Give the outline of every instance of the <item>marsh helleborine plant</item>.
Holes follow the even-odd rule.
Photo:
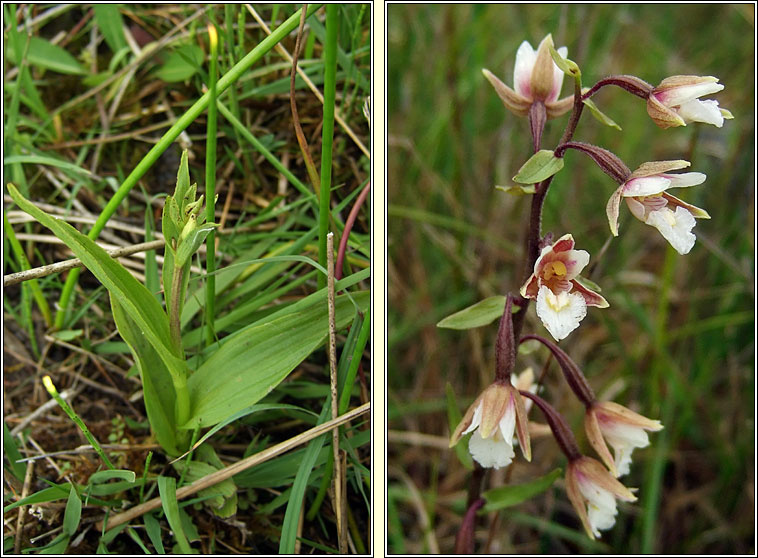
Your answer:
[[[667,76],[656,88],[634,75],[613,75],[598,81],[592,88],[582,88],[579,66],[567,58],[567,47],[554,48],[551,35],[546,36],[535,51],[526,40],[517,49],[512,89],[487,69],[482,70],[509,112],[528,119],[534,155],[523,165],[513,181],[531,186],[531,204],[527,226],[526,259],[527,274],[517,294],[508,293],[497,336],[495,380],[474,400],[450,438],[451,448],[469,434],[468,448],[477,465],[469,487],[468,510],[457,538],[456,552],[471,553],[474,549],[475,512],[483,506],[481,491],[484,469],[509,466],[514,458],[516,439],[527,461],[532,457],[525,401],[539,407],[567,460],[565,488],[589,538],[595,538],[615,524],[618,501],[635,502],[636,496],[616,478],[629,473],[634,449],[649,446],[648,432],[661,431],[663,425],[614,402],[597,400],[581,368],[555,343],[537,334],[521,335],[530,301],[536,301],[536,315],[552,337],[560,342],[577,329],[591,307],[606,309],[610,305],[593,282],[580,274],[586,273],[591,254],[575,248],[574,234],[566,232],[553,242],[553,235],[541,233],[542,208],[553,179],[563,167],[563,157],[571,149],[588,155],[617,185],[605,207],[612,236],[618,236],[620,206],[623,199],[633,216],[655,229],[682,256],[693,250],[695,219],[709,219],[708,212],[670,194],[667,190],[701,185],[707,178],[702,172],[677,172],[691,165],[683,160],[645,162],[633,171],[610,150],[573,139],[585,105],[604,124],[617,126],[589,100],[602,88],[612,84],[644,100],[652,123],[663,129],[699,122],[721,127],[733,115],[714,100],[701,98],[724,89],[714,76]],[[585,407],[586,438],[601,460],[582,455],[564,418],[533,389],[517,386],[520,380],[513,376],[518,344],[533,338],[547,347],[559,365],[568,386]],[[552,150],[542,149],[542,134],[547,121],[572,111],[559,144]],[[559,98],[564,74],[573,80],[573,95]]]

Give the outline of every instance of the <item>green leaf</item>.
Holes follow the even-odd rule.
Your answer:
[[[623,129],[614,121],[597,108],[596,104],[590,99],[585,99],[583,102],[590,110],[593,116],[602,123],[607,126],[615,128],[620,131]]]
[[[73,330],[62,330],[54,332],[51,335],[54,337],[63,341],[71,341],[81,336],[84,330],[81,329],[77,329]]]
[[[28,164],[34,164],[58,167],[64,169],[83,174],[87,176],[91,176],[91,172],[88,170],[74,164],[51,157],[34,155],[12,155],[3,159],[3,163],[6,165],[17,163]]]
[[[462,416],[456,401],[454,390],[449,382],[446,382],[446,389],[447,411],[448,416],[449,428],[451,434],[453,433],[462,419]],[[466,469],[473,470],[474,467],[472,457],[467,448],[468,444],[459,442],[454,447],[457,456]]]
[[[544,476],[523,484],[503,486],[486,491],[483,495],[486,501],[485,505],[479,513],[487,513],[496,511],[519,504],[547,490],[561,474],[562,470],[558,468]]]
[[[63,527],[63,533],[70,536],[73,535],[78,527],[81,517],[82,503],[73,485],[71,487],[65,511],[62,527]]]
[[[29,48],[27,56],[27,62],[31,65],[52,70],[60,73],[67,74],[81,75],[87,73],[85,69],[81,66],[75,58],[64,49],[40,37],[32,36],[30,40]],[[10,40],[7,44],[7,55],[17,66],[20,62],[19,58],[22,53],[17,53],[14,48],[14,42]]]
[[[155,548],[158,554],[165,554],[165,550],[162,543],[160,523],[159,523],[152,513],[144,514],[144,524],[146,532],[151,542]]]
[[[124,47],[128,46],[126,40],[123,30],[123,20],[117,5],[113,4],[107,4],[97,3],[93,5],[95,21],[109,46],[112,52],[116,52]]]
[[[95,473],[90,477],[89,482],[93,484],[104,483],[112,479],[118,479],[126,481],[133,484],[136,480],[136,476],[135,472],[128,470],[103,470]]]
[[[308,482],[327,435],[322,435],[310,441],[300,462],[287,505],[281,533],[279,554],[293,554],[296,540],[301,509],[305,505],[304,498]],[[327,420],[330,403],[327,399],[322,409],[318,422],[320,424]]]
[[[170,372],[153,347],[142,334],[135,321],[130,318],[116,298],[111,294],[111,306],[115,323],[121,336],[129,347],[135,359],[143,387],[143,397],[151,428],[155,435],[158,442],[169,454],[174,455],[181,453],[178,447],[176,437],[176,422],[174,406],[176,394]]]
[[[501,295],[489,297],[451,315],[437,323],[437,327],[460,330],[471,329],[487,325],[500,318],[504,312],[506,297]],[[514,305],[513,314],[520,309]]]
[[[563,158],[556,158],[552,150],[540,150],[531,157],[519,170],[517,175],[512,178],[516,182],[524,184],[536,184],[557,173],[563,168],[564,164]]]
[[[103,285],[107,288],[113,299],[117,299],[120,306],[134,322],[137,328],[172,375],[185,375],[186,363],[174,351],[169,329],[168,318],[156,298],[119,263],[108,255],[106,251],[88,237],[80,233],[70,225],[49,215],[21,196],[15,186],[9,183],[7,187],[11,196],[18,206],[48,228],[65,243]],[[149,374],[153,371],[148,368],[145,373]]]
[[[9,462],[11,472],[16,479],[20,481],[24,481],[26,470],[26,463],[18,463],[22,458],[14,438],[10,432],[5,421],[3,424],[3,443],[4,453]]]
[[[534,184],[528,185],[518,185],[504,186],[496,185],[495,188],[509,194],[514,195],[518,195],[533,194],[536,192],[536,188]]]
[[[168,55],[165,62],[156,73],[156,77],[168,83],[185,81],[191,77],[197,72],[201,65],[203,60],[203,50],[198,46],[193,44],[191,45],[183,45]]]
[[[217,424],[198,440],[193,447],[177,459],[183,458],[191,451],[202,445],[205,441],[211,437],[217,432],[229,424],[243,417],[265,410],[272,410],[289,409],[314,414],[313,412],[294,405],[284,404],[254,404],[231,415]]]
[[[158,482],[159,492],[162,505],[165,515],[179,548],[183,554],[192,554],[196,553],[190,546],[185,535],[182,522],[179,513],[178,502],[176,498],[176,479],[170,477],[158,476]]]
[[[174,468],[180,473],[188,484],[210,475],[225,467],[217,456],[214,449],[208,445],[204,445],[197,450],[192,461],[177,461],[173,463]],[[198,496],[206,498],[203,503],[215,514],[220,517],[225,518],[235,514],[237,510],[237,487],[231,477],[198,492]]]
[[[189,260],[200,247],[209,233],[217,227],[217,224],[205,224],[197,227],[184,239],[178,245],[176,256],[176,265],[182,266],[189,261]]]
[[[40,554],[47,554],[62,555],[67,548],[70,540],[70,536],[64,533],[61,533],[49,543],[36,551]],[[28,553],[29,549],[25,549],[23,553]]]
[[[308,305],[296,304],[268,316],[244,328],[224,339],[221,345],[210,358],[201,365],[188,381],[192,413],[191,419],[180,428],[192,429],[198,426],[209,427],[258,401],[284,379],[295,367],[324,342],[328,332],[328,321],[325,288],[307,298]],[[336,329],[344,328],[353,320],[354,306],[345,294],[337,297],[335,303]],[[370,292],[361,292],[351,296],[364,311],[370,303]]]
[[[52,486],[35,493],[9,505],[4,508],[4,514],[17,507],[22,506],[61,500],[68,497],[70,492],[71,487],[71,483],[64,483],[64,484]]]
[[[552,45],[548,45],[550,53],[556,65],[567,75],[574,77],[581,76],[581,72],[577,64],[572,60],[562,57]]]

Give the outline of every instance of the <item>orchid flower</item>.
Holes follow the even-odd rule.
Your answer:
[[[553,45],[552,37],[549,33],[542,41],[536,51],[527,41],[522,42],[517,51],[514,72],[514,89],[510,88],[487,69],[483,69],[483,73],[493,86],[507,108],[519,116],[527,115],[532,104],[539,102],[544,103],[548,118],[554,118],[566,113],[573,105],[573,95],[559,100],[559,96],[564,74],[553,61],[548,47]],[[567,57],[567,46],[556,49],[563,58]]]
[[[544,247],[535,264],[533,273],[521,288],[521,296],[537,300],[536,311],[548,331],[558,341],[564,338],[575,329],[586,315],[587,306],[608,307],[608,303],[601,295],[585,286],[578,280],[580,272],[589,262],[589,253],[583,250],[574,250],[574,240],[571,234],[566,234],[552,245]]]
[[[609,473],[601,463],[596,460],[586,456],[582,456],[568,463],[566,478],[566,489],[568,497],[579,516],[587,534],[592,540],[601,536],[600,531],[609,529],[614,525],[617,512],[617,499],[633,503],[636,499],[633,493]]]
[[[473,458],[483,467],[499,468],[508,466],[514,457],[513,440],[515,431],[524,457],[531,461],[531,450],[525,406],[522,397],[513,385],[496,382],[485,389],[469,408],[451,437],[450,447],[455,446],[463,435],[474,432],[469,441],[469,450]]]
[[[649,439],[646,431],[659,431],[663,429],[663,425],[658,421],[647,418],[621,405],[611,402],[599,402],[595,401],[587,410],[585,417],[585,428],[589,441],[613,474],[617,477],[628,474],[631,462],[631,454],[635,448],[642,448],[649,445]],[[614,448],[615,459],[611,458],[606,442]]]
[[[734,118],[728,110],[719,107],[718,102],[714,100],[699,100],[700,97],[718,92],[724,89],[724,85],[718,83],[718,78],[710,76],[673,76],[663,80],[658,87],[654,88],[647,100],[647,112],[658,127],[665,128],[683,126],[691,122],[702,122],[722,128],[724,119]]]
[[[695,225],[695,218],[711,218],[706,211],[666,193],[667,189],[677,187],[687,187],[700,184],[706,180],[706,174],[695,172],[672,174],[668,172],[688,167],[691,163],[681,160],[649,162],[642,165],[632,173],[624,183],[614,193],[609,200],[606,209],[611,231],[614,236],[618,236],[618,220],[620,200],[624,199],[635,217],[645,223],[658,229],[665,239],[682,255],[687,254],[695,244],[695,235],[691,232]]]

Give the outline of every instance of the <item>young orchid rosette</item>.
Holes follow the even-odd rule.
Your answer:
[[[574,250],[574,240],[571,234],[566,234],[550,246],[544,247],[535,263],[533,273],[522,287],[520,292],[523,297],[537,300],[536,309],[538,316],[552,336],[559,341],[577,328],[582,319],[586,316],[587,306],[603,308],[608,307],[608,302],[598,293],[589,289],[578,280],[580,273],[589,262],[589,253],[583,250]]]
[[[585,416],[585,429],[590,443],[614,476],[618,477],[629,473],[632,458],[631,454],[635,448],[642,448],[649,445],[649,439],[646,431],[659,431],[664,428],[660,421],[650,419],[614,402],[602,402],[594,401],[587,409]],[[613,447],[615,459],[611,457],[607,444]]]
[[[499,468],[508,466],[516,454],[513,447],[514,431],[518,439],[523,454],[527,461],[531,461],[531,451],[527,417],[524,401],[518,390],[511,384],[496,381],[483,391],[469,408],[451,437],[450,448],[458,443],[464,435],[473,432],[469,442],[469,450],[472,456],[482,467]]]
[[[543,103],[545,107],[548,118],[554,118],[566,113],[573,105],[573,96],[558,99],[563,81],[563,73],[554,62],[548,48],[553,45],[552,37],[549,33],[541,42],[537,50],[533,49],[529,42],[523,41],[517,51],[514,72],[514,89],[510,88],[487,69],[482,70],[484,75],[490,82],[505,105],[509,110],[520,116],[526,116],[532,104],[537,103]],[[567,46],[556,49],[563,58],[567,57]]]
[[[611,231],[614,236],[618,236],[618,219],[620,202],[623,197],[634,216],[641,221],[656,228],[678,253],[683,255],[688,253],[694,245],[696,237],[691,231],[695,226],[695,218],[711,219],[709,214],[704,210],[681,200],[667,193],[666,189],[695,186],[704,182],[707,175],[697,172],[672,174],[670,171],[686,168],[691,164],[683,160],[647,162],[635,170],[610,198],[606,209]]]
[[[647,110],[649,115],[660,128],[683,126],[691,122],[702,122],[722,128],[724,119],[734,118],[728,110],[719,107],[718,102],[714,100],[700,100],[700,97],[718,92],[724,89],[724,85],[718,83],[718,78],[710,76],[686,76],[680,75],[666,78],[652,91],[647,100]]]
[[[599,461],[586,456],[582,456],[569,462],[566,475],[566,489],[568,497],[579,516],[587,534],[592,540],[601,536],[600,531],[609,529],[614,525],[617,512],[617,499],[628,502],[635,502],[636,498],[633,493],[607,471]]]

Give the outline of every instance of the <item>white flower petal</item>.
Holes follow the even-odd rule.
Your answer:
[[[514,437],[516,422],[516,416],[515,403],[513,400],[513,395],[511,395],[503,415],[499,423],[499,430],[501,438],[511,445]]]
[[[671,183],[669,188],[675,188],[688,187],[701,184],[705,181],[707,177],[704,173],[696,172],[686,172],[688,173],[669,174],[662,175],[669,179]]]
[[[696,237],[691,231],[694,227],[696,223],[694,218],[690,212],[681,207],[676,207],[676,211],[672,211],[667,206],[657,211],[652,211],[647,215],[646,223],[658,229],[663,236],[679,254],[683,255],[688,253],[694,245]]]
[[[571,292],[562,292],[556,295],[546,286],[542,286],[538,292],[536,308],[537,314],[550,334],[559,342],[580,325],[580,321],[586,316],[586,302],[580,294]]]
[[[637,448],[642,448],[649,445],[649,438],[647,433],[642,427],[616,422],[601,422],[600,427],[603,435],[609,445],[613,446],[616,467],[620,477],[621,476],[629,473],[633,450]]]
[[[682,104],[676,111],[686,122],[701,122],[713,125],[719,128],[723,126],[724,118],[716,100],[708,100],[702,101],[695,99]]]
[[[462,435],[467,434],[477,428],[481,423],[483,403],[480,402],[478,406],[476,407],[472,421],[468,428],[464,431],[463,431]]]
[[[590,256],[588,252],[584,250],[567,250],[566,265],[567,271],[566,280],[571,280],[578,276],[584,268],[589,264]]]
[[[709,95],[720,91],[724,89],[724,85],[712,81],[708,81],[703,83],[676,87],[668,89],[657,94],[658,99],[668,107],[674,107],[679,106],[703,96]]]
[[[513,447],[502,439],[499,434],[484,440],[477,429],[471,437],[469,441],[469,451],[474,459],[483,467],[492,468],[499,468],[508,466],[512,461],[515,455]]]
[[[580,478],[578,484],[579,489],[581,493],[587,501],[588,518],[594,535],[599,538],[600,534],[599,531],[610,529],[615,523],[615,518],[617,514],[617,509],[616,500],[613,494],[585,478]]]
[[[638,219],[644,222],[646,221],[646,213],[645,206],[640,201],[635,198],[625,198],[625,199],[630,210],[633,215]]]
[[[521,95],[531,100],[532,99],[531,88],[531,74],[537,58],[537,53],[527,41],[523,41],[517,50],[514,71],[514,90]]]
[[[623,197],[635,197],[659,194],[671,186],[671,180],[663,175],[654,175],[650,176],[631,179],[624,184],[621,189]]]

